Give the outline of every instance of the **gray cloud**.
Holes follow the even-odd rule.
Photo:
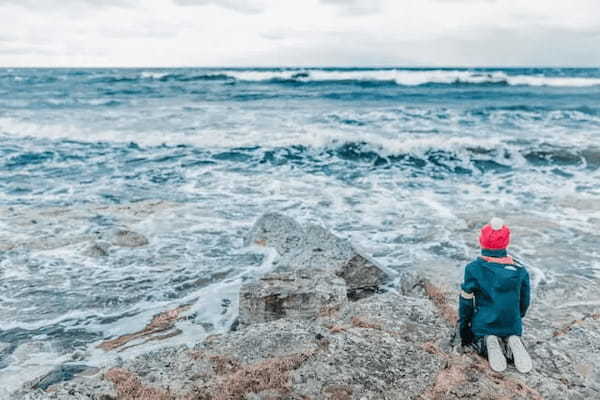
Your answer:
[[[360,16],[373,14],[378,13],[381,9],[381,0],[319,0],[322,4],[338,6],[342,15],[351,16]]]
[[[173,0],[175,4],[182,6],[198,6],[213,5],[245,14],[254,14],[261,13],[264,9],[264,5],[254,0]]]
[[[307,2],[288,2],[296,8],[288,8],[287,2],[271,0],[107,0],[0,0],[0,62],[4,65],[138,65],[263,65],[416,66],[502,66],[547,65],[600,66],[600,24],[592,18],[600,12],[600,3],[581,0],[582,6],[572,5],[574,12],[565,12],[571,5],[548,11],[524,6],[502,8],[498,0],[436,0],[417,2],[409,9],[392,0],[319,0]],[[204,7],[220,7],[232,11],[223,14],[218,22]],[[439,17],[441,8],[447,13],[448,24],[432,25]],[[244,15],[252,15],[250,23],[239,24]],[[227,26],[228,35],[222,36],[223,26]],[[223,39],[213,46],[217,34]],[[370,23],[357,23],[362,16]],[[269,12],[257,15],[267,7]]]
[[[482,26],[475,26],[468,30],[453,31],[440,36],[418,39],[405,39],[401,36],[383,36],[366,32],[322,32],[283,30],[268,32],[266,38],[277,38],[282,37],[294,39],[288,42],[283,40],[275,50],[265,50],[258,53],[249,51],[245,54],[234,54],[228,61],[231,65],[276,66],[426,66],[436,67],[447,66],[487,66],[491,67],[502,66],[594,66],[600,64],[600,48],[594,44],[600,40],[600,29],[590,29],[577,31],[556,27],[539,25],[523,28],[519,31]]]
[[[469,35],[467,31],[464,35],[451,35],[421,44],[429,50],[429,54],[424,54],[424,63],[429,65],[440,64],[440,60],[453,60],[445,64],[475,66],[579,66],[591,66],[600,64],[600,49],[597,45],[599,32],[595,30],[587,30],[577,31],[548,26],[532,26],[518,31],[514,30],[481,27],[476,30],[477,35]]]

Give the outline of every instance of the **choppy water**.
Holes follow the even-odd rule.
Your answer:
[[[282,211],[302,221],[320,222],[365,249],[392,271],[424,268],[447,277],[450,286],[458,282],[463,264],[477,254],[475,237],[480,224],[495,214],[505,217],[514,230],[513,249],[530,260],[538,287],[537,308],[583,312],[598,305],[600,270],[600,76],[600,69],[167,69],[0,69],[0,385],[5,392],[68,359],[75,350],[84,351],[83,364],[96,365],[110,357],[94,347],[100,340],[141,329],[154,314],[186,302],[194,304],[188,318],[177,325],[185,332],[168,343],[185,343],[227,328],[235,316],[239,282],[268,270],[273,253],[242,247],[242,235],[259,215],[268,210]],[[124,227],[143,233],[150,241],[149,246],[134,249],[112,248],[108,258],[89,258],[83,252],[96,234]],[[120,354],[125,357],[161,344],[151,344]]]

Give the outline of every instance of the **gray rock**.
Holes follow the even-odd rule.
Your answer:
[[[111,235],[111,244],[120,247],[130,247],[128,248],[141,247],[146,245],[149,243],[147,238],[141,234],[136,232],[125,230],[118,230]]]
[[[314,224],[306,225],[304,238],[298,250],[286,254],[279,259],[277,263],[280,269],[315,268],[330,270],[345,280],[348,290],[348,295],[352,300],[356,300],[374,292],[384,284],[388,278],[381,267],[372,260],[355,249],[348,240],[340,238],[324,228]]]
[[[431,304],[425,299],[412,299],[389,293],[350,304],[336,315],[314,321],[285,319],[252,325],[240,331],[214,336],[190,349],[184,346],[168,348],[144,354],[124,364],[123,368],[136,378],[146,390],[159,390],[174,396],[184,397],[191,393],[203,393],[201,399],[283,398],[294,399],[359,399],[363,397],[371,399],[417,398],[435,379],[444,362],[440,356],[421,350],[422,343],[442,332],[444,323],[435,313]],[[88,379],[61,384],[48,398],[65,399],[85,398],[78,395],[92,393],[107,393],[106,383],[99,375]],[[65,394],[70,389],[73,397],[50,397]],[[339,329],[329,325],[331,320],[338,321]]]
[[[84,365],[73,365],[65,364],[56,368],[45,375],[38,378],[32,382],[30,384],[33,389],[40,389],[45,390],[49,387],[56,384],[73,379],[76,375],[81,373],[89,369],[89,367]]]
[[[405,341],[416,343],[434,341],[438,338],[449,338],[452,328],[446,325],[439,315],[437,310],[430,300],[424,297],[405,296],[390,292],[370,297],[359,301],[350,303],[337,317],[337,323],[348,324],[356,324],[357,319],[366,321],[370,324],[378,326],[381,330],[401,335]]]
[[[297,249],[300,245],[304,237],[304,231],[300,224],[293,219],[284,215],[277,213],[267,213],[260,217],[255,223],[244,239],[244,245],[247,246],[254,244],[271,247],[275,248],[280,255],[289,253]]]
[[[412,271],[402,271],[399,275],[397,279],[398,285],[398,289],[401,294],[405,296],[417,297],[421,297],[425,295],[425,292],[423,288],[423,285],[425,278],[423,275]]]
[[[375,290],[385,278],[382,269],[355,250],[350,243],[315,225],[302,228],[295,221],[278,214],[267,214],[258,220],[245,242],[273,246],[280,254],[277,271],[241,287],[239,324],[243,329],[209,336],[202,342],[188,346],[168,347],[145,353],[131,360],[119,361],[99,372],[81,373],[66,383],[69,371],[56,371],[38,380],[39,384],[16,393],[11,399],[54,399],[59,400],[92,399],[115,400],[118,393],[127,393],[128,398],[262,399],[335,399],[339,400],[386,399],[487,399],[502,398],[538,400],[595,399],[600,391],[600,315],[595,310],[558,321],[551,318],[551,310],[543,313],[534,306],[527,317],[524,341],[532,356],[535,370],[527,374],[519,374],[512,365],[502,374],[491,371],[486,360],[468,351],[460,351],[452,345],[457,298],[457,287],[450,288],[412,272],[401,273],[393,290],[348,303],[349,290]],[[16,350],[14,356],[26,358],[33,343]],[[535,327],[527,325],[535,319]]]
[[[423,393],[435,378],[442,365],[442,360],[432,354],[422,351],[417,344],[405,341],[401,336],[385,333],[370,328],[353,327],[337,334],[327,336],[328,349],[317,354],[292,373],[298,383],[294,385],[294,392],[309,398],[332,398],[351,399],[365,396],[371,399],[405,399],[416,398],[418,394]]]
[[[536,368],[529,374],[518,374],[511,365],[502,375],[491,371],[485,360],[471,353],[459,354],[443,347],[453,328],[440,316],[440,310],[426,297],[417,292],[409,297],[389,292],[349,303],[337,313],[314,320],[293,320],[288,318],[252,325],[238,331],[212,336],[190,348],[186,346],[170,347],[146,353],[120,366],[135,385],[133,393],[162,393],[168,398],[229,399],[262,399],[275,398],[298,399],[442,399],[446,400],[507,398],[536,400],[545,399],[596,399],[598,392],[597,350],[600,325],[595,314],[570,326],[568,332],[548,340],[539,340],[533,343],[526,337]],[[116,399],[117,388],[105,379],[111,370],[107,368],[104,373],[52,386],[52,392],[28,391],[10,399],[52,399],[63,400],[86,399]]]
[[[108,256],[109,252],[110,244],[106,242],[94,242],[84,250],[83,254],[86,256],[95,258],[100,257],[104,257]]]
[[[111,383],[103,380],[101,376],[86,377],[82,376],[78,376],[70,381],[48,386],[44,389],[39,387],[32,389],[24,389],[16,392],[11,395],[10,400],[105,400],[115,400],[118,398],[115,386]]]
[[[550,400],[585,398],[597,398],[600,393],[600,314],[592,314],[591,317],[574,321],[568,331],[561,332],[556,329],[550,339],[542,340],[545,335],[530,329],[524,337],[524,341],[532,357],[534,364],[534,370],[528,375],[528,380],[537,387],[544,398]]]
[[[113,384],[108,382],[99,380],[93,382],[89,381],[81,382],[70,382],[61,386],[52,387],[49,391],[44,391],[40,390],[22,395],[22,397],[14,397],[14,399],[31,400],[116,400],[119,398]]]
[[[299,269],[319,269],[331,271],[345,280],[349,299],[356,300],[374,293],[386,283],[388,276],[378,264],[354,248],[350,242],[335,235],[324,228],[313,224],[308,224],[304,229],[294,220],[281,214],[271,213],[262,216],[255,224],[245,239],[246,244],[256,243],[273,247],[277,250],[280,256],[276,263],[278,271],[289,271]]]
[[[301,319],[314,319],[342,309],[347,302],[346,287],[344,281],[331,273],[319,270],[311,270],[304,269],[288,272],[267,274],[255,282],[245,284],[240,288],[239,305],[239,323],[240,327],[258,323],[268,322],[282,318]]]

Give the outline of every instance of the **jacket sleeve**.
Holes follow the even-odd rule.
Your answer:
[[[470,265],[466,265],[465,272],[464,281],[461,286],[461,293],[459,297],[459,328],[462,344],[465,345],[470,344],[474,338],[471,329],[471,323],[474,313],[474,307],[475,293],[477,289],[477,281],[472,275],[470,269]]]
[[[529,273],[525,269],[525,275],[522,281],[520,291],[520,312],[522,319],[526,314],[527,310],[530,304],[530,298],[531,294]]]

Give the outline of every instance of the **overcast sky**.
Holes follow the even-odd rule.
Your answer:
[[[600,66],[600,0],[574,0],[564,1],[542,0],[0,0],[0,66],[334,66]]]

